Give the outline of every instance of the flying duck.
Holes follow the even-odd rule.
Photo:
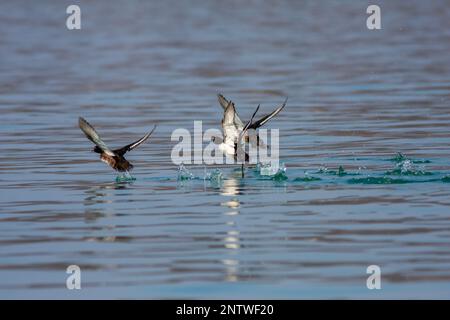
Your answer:
[[[140,139],[134,142],[116,150],[112,150],[103,142],[98,134],[93,127],[83,118],[79,116],[79,126],[89,140],[90,140],[96,145],[92,151],[100,154],[100,160],[106,163],[115,170],[119,172],[128,172],[132,170],[133,166],[131,163],[124,158],[125,153],[134,149],[140,145],[147,140],[156,128],[156,124],[150,133],[148,133]]]
[[[236,161],[242,161],[242,176],[244,176],[244,163],[249,163],[249,155],[246,153],[242,144],[242,140],[247,130],[251,127],[252,123],[254,117],[258,111],[260,106],[257,107],[251,118],[246,125],[239,126],[236,121],[237,116],[234,104],[230,101],[225,109],[224,114],[222,121],[223,136],[223,140],[217,137],[213,137],[214,142],[219,145],[219,150],[229,157],[234,159]],[[238,121],[242,122],[238,117]]]

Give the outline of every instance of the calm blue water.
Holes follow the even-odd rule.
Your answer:
[[[230,1],[157,1],[17,1],[0,4],[0,253],[0,298],[290,298],[450,298],[450,8],[446,1],[377,1],[382,11],[382,31],[369,31],[366,27],[368,1]],[[287,171],[274,177],[262,177],[255,168],[248,168],[244,180],[234,167],[188,166],[181,172],[170,160],[172,130],[179,128],[193,129],[194,120],[203,120],[203,129],[220,128],[222,111],[215,97],[220,91],[235,101],[242,117],[247,120],[258,103],[266,113],[289,96],[287,108],[265,128],[280,128],[280,155]],[[115,173],[90,152],[92,145],[77,127],[78,115],[90,120],[108,143],[117,148],[138,138],[158,124],[151,140],[127,156],[135,164],[134,181],[117,183]],[[82,31],[68,31],[65,26],[67,4],[78,3],[82,11]],[[366,268],[374,263],[382,269],[382,290],[366,289]],[[82,290],[66,290],[66,267],[72,264],[80,265]]]

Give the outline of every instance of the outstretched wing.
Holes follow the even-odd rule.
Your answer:
[[[151,132],[147,133],[145,136],[138,140],[119,149],[113,151],[115,153],[122,156],[127,152],[132,150],[140,145],[144,142],[149,138],[156,128],[156,125],[155,125]]]
[[[233,104],[233,108],[234,107],[234,103],[233,102],[226,99],[222,94],[218,94],[218,100],[223,109],[226,110],[227,107],[229,103]],[[242,122],[237,113],[235,109],[234,125],[235,124],[241,131],[244,126],[243,122]]]
[[[272,118],[278,114],[286,105],[288,98],[286,98],[284,102],[284,103],[271,113],[267,115],[266,115],[259,120],[255,122],[249,126],[249,129],[255,129],[255,130],[263,125],[267,122]]]
[[[242,138],[246,133],[249,128],[251,128],[253,121],[254,118],[260,107],[260,105],[258,105],[251,118],[246,124],[243,129],[239,134],[239,137],[238,142],[240,143],[242,139]]]
[[[115,156],[114,152],[110,150],[106,144],[102,141],[98,134],[95,130],[84,118],[80,117],[79,118],[79,126],[89,140],[90,140],[99,148],[104,152],[109,155],[111,156]]]
[[[219,103],[224,110],[228,107],[228,105],[229,101],[221,94],[217,94]]]

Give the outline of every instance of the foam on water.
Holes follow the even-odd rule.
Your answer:
[[[431,161],[426,159],[416,159],[412,160],[407,157],[407,156],[400,152],[396,152],[398,153],[393,157],[386,160],[398,163],[401,163],[408,160],[415,164],[426,164],[431,163]]]
[[[288,180],[288,177],[286,173],[287,169],[284,163],[281,163],[279,167],[275,170],[269,165],[258,164],[255,170],[259,180],[264,180],[283,181]]]
[[[222,171],[219,169],[214,169],[213,171],[209,172],[206,171],[206,168],[205,171],[204,180],[219,182],[223,180],[224,178]]]
[[[359,173],[351,173],[346,171],[342,165],[340,166],[339,166],[337,170],[331,170],[328,168],[324,166],[320,167],[316,173],[319,174],[332,175],[340,177],[351,175],[359,175]]]
[[[117,175],[115,179],[116,182],[121,183],[132,182],[136,180],[137,179],[129,174],[119,174],[121,175]]]
[[[259,164],[255,167],[245,169],[247,173],[243,179],[249,182],[253,181],[262,180],[278,182],[283,181],[297,183],[301,182],[306,183],[317,182],[339,184],[367,184],[382,185],[401,184],[441,182],[448,183],[450,179],[450,176],[443,173],[425,170],[425,164],[432,162],[428,160],[420,160],[410,159],[399,152],[395,157],[390,159],[396,164],[393,169],[385,171],[380,171],[364,167],[360,167],[355,171],[346,170],[343,165],[339,165],[336,169],[331,169],[325,166],[321,167],[312,173],[305,171],[303,176],[296,176],[296,170],[292,170],[291,174],[294,178],[289,179],[284,162],[276,171],[264,165]],[[227,179],[227,173],[217,168],[209,172],[205,166],[203,176],[196,175],[183,165],[180,165],[178,169],[178,181],[195,180],[215,181],[219,187],[222,180]],[[232,172],[240,172],[241,168],[232,168]],[[436,178],[426,178],[434,175]],[[351,180],[347,178],[354,176]]]
[[[310,175],[307,173],[306,172],[304,177],[298,177],[292,180],[295,182],[309,182],[320,181],[323,179],[313,176]]]
[[[418,162],[405,158],[404,159],[398,162],[393,170],[389,171],[386,172],[386,175],[395,175],[416,176],[429,176],[434,174],[432,172],[428,172],[424,170],[424,166],[419,167],[414,164]],[[426,163],[424,162],[419,162],[422,163]]]
[[[195,178],[194,174],[187,169],[182,163],[180,166],[179,164],[178,171],[177,180],[180,181],[191,180]]]
[[[397,179],[384,176],[382,177],[373,177],[357,178],[353,178],[346,181],[350,184],[402,184],[414,182],[415,181],[411,181],[404,179]]]

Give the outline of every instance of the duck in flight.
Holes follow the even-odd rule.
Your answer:
[[[96,145],[92,151],[100,154],[100,160],[106,163],[115,170],[119,172],[128,172],[132,170],[133,166],[131,163],[124,158],[125,153],[134,149],[140,145],[148,139],[156,128],[156,124],[150,133],[148,133],[140,139],[134,142],[116,150],[112,150],[103,142],[98,134],[93,127],[84,118],[80,117],[79,120],[79,126],[89,140],[90,140]]]
[[[249,163],[249,155],[245,151],[244,147],[242,144],[242,139],[247,131],[253,124],[253,119],[259,109],[259,104],[251,118],[247,123],[248,124],[242,126],[242,128],[236,124],[236,118],[237,116],[234,104],[230,101],[225,109],[224,114],[222,121],[223,136],[223,140],[214,136],[212,141],[219,145],[219,150],[227,156],[234,159],[236,161],[242,161],[242,165],[241,167],[242,173],[242,177],[244,177],[244,163]]]
[[[248,129],[252,129],[255,130],[262,126],[284,109],[286,105],[288,98],[286,98],[283,104],[278,107],[272,112],[264,116],[257,121],[253,122],[249,125]],[[234,104],[231,100],[227,100],[222,94],[218,94],[218,99],[219,103],[225,111],[230,102],[233,106],[234,111],[235,109]],[[236,111],[235,111],[234,118],[234,125],[238,131],[242,132],[244,128],[244,124],[239,117]],[[257,145],[264,145],[263,140],[262,142],[257,134]],[[248,136],[245,136],[246,142],[248,142]]]

